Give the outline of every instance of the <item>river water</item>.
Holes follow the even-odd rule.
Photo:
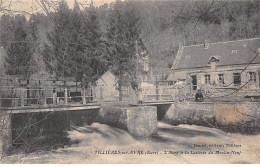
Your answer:
[[[139,140],[134,138],[126,131],[103,124],[95,123],[89,126],[80,127],[72,131],[67,132],[67,136],[73,144],[64,148],[60,148],[50,151],[39,151],[28,154],[19,154],[6,157],[2,159],[2,163],[79,163],[163,163],[234,163],[260,163],[260,135],[246,135],[227,133],[217,129],[191,125],[185,125],[173,126],[159,121],[158,126],[158,135],[144,140]]]

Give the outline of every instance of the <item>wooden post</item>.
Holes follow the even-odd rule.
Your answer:
[[[64,92],[65,98],[65,105],[69,104],[68,103],[68,92],[66,87],[64,91],[66,92]]]
[[[44,87],[43,91],[44,95],[44,106],[47,106],[47,104],[46,91]]]
[[[101,85],[100,90],[100,103],[103,104],[103,90]]]
[[[53,89],[53,105],[57,104],[56,103],[56,91],[57,90]]]
[[[176,88],[173,88],[173,96],[174,94],[173,99],[175,102],[176,98]]]
[[[97,101],[96,100],[96,89],[94,88],[92,88],[92,94],[93,102]]]
[[[157,75],[156,77],[156,100],[159,100],[159,85],[157,79]]]
[[[21,107],[24,107],[24,89],[22,87],[21,92]]]
[[[163,90],[161,86],[159,89],[159,100],[162,101],[162,96]]]
[[[86,104],[86,91],[84,87],[83,90],[83,95],[82,100],[83,104]]]

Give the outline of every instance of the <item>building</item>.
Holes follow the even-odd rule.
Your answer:
[[[185,46],[180,45],[177,55],[172,67],[173,73],[174,82],[181,81],[191,82],[190,83],[192,90],[195,90],[207,86],[222,88],[238,89],[259,90],[260,86],[260,58],[259,54],[260,50],[260,38],[251,38],[253,39],[248,39],[233,41],[210,43],[205,42],[204,44]]]
[[[118,84],[119,80],[115,74],[110,70],[109,70],[103,74],[96,82],[95,90],[95,100],[97,101],[101,100],[100,99],[102,95],[103,100],[106,101],[116,101],[119,99],[119,95]],[[122,90],[123,100],[128,100],[129,94],[129,89],[130,83],[132,79],[130,75],[125,74],[122,80],[122,86],[123,84]],[[139,86],[143,89],[143,93],[146,94],[151,94],[155,95],[155,92],[156,88],[154,84],[152,83],[151,83],[140,81],[140,82]],[[101,92],[102,90],[102,94]]]
[[[106,101],[118,100],[119,98],[119,92],[117,86],[118,88],[117,82],[118,84],[118,79],[113,73],[111,70],[109,70],[103,74],[96,82],[95,90],[96,100],[99,101],[102,95],[103,100]]]

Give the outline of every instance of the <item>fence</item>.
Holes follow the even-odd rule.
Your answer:
[[[247,85],[243,87],[243,84],[239,86],[235,87],[229,86],[231,87],[219,86],[209,85],[203,84],[205,85],[200,85],[199,89],[200,88],[202,92],[202,94],[206,97],[218,98],[226,97],[231,98],[229,99],[236,98],[253,97],[260,96],[260,89],[258,88],[253,88]],[[186,94],[187,98],[194,98],[195,94],[197,90],[195,89],[194,91],[193,86],[197,87],[197,85],[184,85],[186,86],[182,88],[183,90],[186,89]],[[185,94],[184,92],[183,94]]]
[[[141,88],[142,96],[143,101],[147,102],[154,101],[171,101],[175,99],[177,91],[173,86],[163,85],[157,85],[159,86],[150,87],[152,86],[143,87]]]
[[[3,107],[12,106],[18,106],[22,107],[29,106],[46,106],[63,105],[90,104],[92,103],[99,104],[105,101],[119,101],[119,92],[116,94],[103,95],[107,90],[103,87],[93,87],[89,89],[85,89],[80,87],[70,86],[65,87],[63,86],[53,86],[31,87],[17,87],[3,86],[0,87],[1,95],[0,99]],[[172,87],[164,85],[160,85],[157,87],[142,87],[141,95],[142,101],[146,102],[157,101],[171,101],[175,99],[176,93],[176,89]],[[129,101],[129,89],[130,88],[126,87],[121,90],[122,101]]]
[[[79,103],[80,104],[95,103],[102,102],[102,94],[98,100],[95,96],[96,94],[94,89],[89,89],[70,87],[43,87],[39,88],[27,87],[10,87],[2,86],[4,87],[0,87],[1,95],[0,99],[1,101],[2,106],[22,106],[20,107],[29,106],[36,106],[59,105],[71,105]]]

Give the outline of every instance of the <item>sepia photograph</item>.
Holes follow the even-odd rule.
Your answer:
[[[0,0],[0,164],[260,164],[260,0]]]

